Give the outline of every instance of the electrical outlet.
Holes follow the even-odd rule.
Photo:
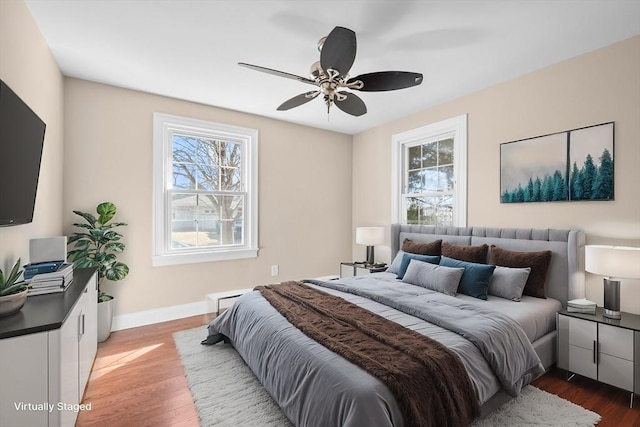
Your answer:
[[[271,268],[271,275],[274,276],[278,276],[279,272],[279,266],[277,265],[272,265]]]

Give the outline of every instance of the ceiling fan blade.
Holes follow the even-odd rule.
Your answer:
[[[339,26],[334,28],[326,38],[321,51],[320,61],[323,70],[333,69],[338,71],[342,77],[347,75],[354,62],[356,54],[356,35],[352,30]]]
[[[423,79],[423,75],[418,73],[399,71],[385,71],[383,72],[376,72],[364,74],[358,76],[350,79],[347,84],[352,83],[359,80],[363,82],[363,87],[359,89],[352,89],[363,91],[388,91],[401,89],[416,86],[421,84]]]
[[[361,98],[360,98],[354,94],[346,92],[340,92],[338,93],[346,96],[345,100],[339,101],[336,97],[334,100],[335,105],[344,112],[354,116],[361,116],[367,112],[366,106]]]
[[[306,103],[315,98],[320,94],[320,91],[311,91],[296,96],[286,101],[277,108],[277,110],[282,111],[288,110]]]
[[[250,64],[244,63],[239,62],[238,65],[258,71],[273,75],[287,78],[297,80],[301,82],[311,84],[316,86],[320,85],[316,81],[300,76],[288,73],[259,66]]]

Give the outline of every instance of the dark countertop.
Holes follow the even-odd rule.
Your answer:
[[[64,292],[33,296],[29,296],[21,310],[13,315],[0,318],[0,339],[24,335],[58,329],[66,319],[81,296],[95,270],[94,268],[74,269],[74,280]]]
[[[640,331],[640,315],[624,312],[621,313],[621,319],[613,319],[603,316],[603,307],[596,307],[596,314],[589,314],[573,312],[569,312],[565,310],[560,311],[559,314],[582,319],[615,326],[636,331]]]

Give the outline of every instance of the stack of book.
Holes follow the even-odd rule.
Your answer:
[[[29,264],[24,267],[24,280],[29,286],[29,296],[61,292],[65,291],[73,279],[73,264],[69,264],[61,262],[47,262],[49,263]]]
[[[596,310],[596,303],[592,301],[585,299],[574,299],[576,300],[571,300],[567,302],[567,312],[575,312],[587,314],[595,314]]]

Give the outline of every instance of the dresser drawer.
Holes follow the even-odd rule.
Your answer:
[[[600,346],[600,352],[608,355],[617,357],[629,361],[633,361],[633,352],[634,339],[632,330],[612,326],[608,325],[600,324],[598,332],[598,339]]]
[[[568,370],[577,374],[594,379],[597,379],[598,373],[598,366],[595,362],[595,353],[592,345],[592,349],[588,349],[573,345],[569,345],[569,365]]]
[[[629,391],[633,391],[633,385],[634,369],[632,361],[627,360],[601,353],[599,356],[598,379],[600,381]]]
[[[597,341],[597,331],[598,323],[570,317],[569,320],[569,344],[575,346],[581,347],[585,349],[592,349],[594,341]]]

